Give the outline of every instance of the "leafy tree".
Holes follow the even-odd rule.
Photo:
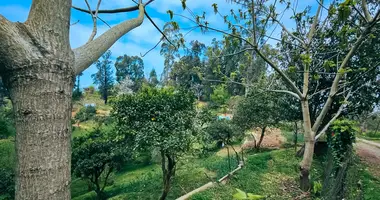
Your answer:
[[[15,199],[70,199],[70,184],[71,180],[70,167],[70,160],[71,150],[70,146],[71,136],[70,120],[71,116],[71,100],[74,76],[85,70],[93,63],[122,36],[143,23],[145,9],[152,1],[143,2],[139,0],[139,5],[130,7],[126,12],[138,11],[138,15],[132,19],[126,19],[106,31],[94,40],[97,30],[95,25],[93,32],[86,43],[75,49],[70,48],[70,20],[73,7],[72,1],[62,0],[33,0],[28,2],[29,12],[24,23],[13,23],[0,14],[0,74],[9,92],[11,97],[17,130],[17,164],[15,169],[16,179]],[[97,13],[105,13],[100,9],[91,17],[91,11],[75,7],[81,11],[89,13],[88,17],[96,23],[97,19]]]
[[[159,83],[156,71],[154,70],[156,69],[152,69],[149,75],[149,81],[148,81],[151,86],[154,87],[158,85]]]
[[[103,99],[104,99],[105,104],[107,104],[109,94],[114,82],[113,72],[111,64],[112,62],[110,59],[111,55],[111,51],[107,51],[102,57],[103,61],[98,60],[96,63],[96,68],[97,66],[98,71],[97,73],[92,75],[93,81],[94,79],[94,84],[98,84],[99,86],[99,90]]]
[[[125,55],[117,57],[115,64],[116,72],[116,80],[120,83],[125,77],[129,77],[134,83],[133,91],[135,92],[141,87],[143,79],[144,79],[144,64],[142,59],[138,56],[132,56]]]
[[[208,134],[209,138],[211,141],[215,141],[219,144],[231,145],[231,142],[235,139],[241,139],[243,135],[231,122],[224,119],[220,120],[218,120],[211,123],[210,124],[206,129],[206,133]]]
[[[136,146],[141,149],[152,148],[157,148],[160,153],[163,176],[163,191],[160,199],[165,199],[170,189],[170,185],[172,177],[175,173],[176,166],[181,155],[186,152],[191,148],[193,133],[193,120],[195,116],[194,98],[191,93],[180,90],[175,90],[172,88],[161,88],[163,89],[144,87],[141,92],[134,95],[125,95],[120,97],[115,103],[113,107],[115,117],[117,121],[117,125],[119,132],[128,135],[133,135]]]
[[[369,36],[373,35],[380,20],[380,9],[379,4],[373,1],[361,1],[361,10],[355,8],[355,1],[347,0],[341,3],[335,2],[329,2],[329,11],[326,17],[320,18],[322,10],[327,7],[322,3],[318,4],[314,17],[309,15],[309,8],[300,12],[294,11],[293,19],[295,23],[295,29],[290,31],[281,21],[281,14],[277,13],[276,4],[267,4],[262,1],[233,0],[242,7],[238,11],[232,10],[229,15],[224,16],[220,13],[216,4],[214,4],[214,12],[224,18],[224,22],[229,27],[228,31],[215,28],[206,21],[205,14],[194,16],[194,22],[204,31],[211,30],[219,32],[231,37],[230,43],[243,43],[244,48],[237,53],[254,50],[256,54],[264,60],[269,67],[278,74],[286,85],[288,89],[276,91],[292,95],[298,99],[301,105],[305,140],[305,149],[302,162],[300,164],[300,185],[302,190],[308,190],[310,186],[310,169],[312,164],[315,140],[325,133],[330,125],[342,112],[351,96],[356,95],[360,87],[346,87],[348,83],[353,82],[347,80],[347,74],[352,71],[350,62],[358,60],[357,53],[363,43],[370,42],[374,38]],[[282,66],[285,62],[277,62],[283,60],[283,55],[279,54],[273,57],[265,55],[261,42],[263,38],[270,38],[263,31],[273,23],[280,25],[283,29],[280,41],[277,46],[281,49],[284,45],[290,45],[287,52],[297,49],[293,56],[296,60],[290,59],[295,62],[295,66]],[[332,57],[335,61],[336,72],[331,74],[330,71],[324,71],[323,64],[329,61],[328,57],[319,60],[319,55],[325,55],[329,53],[328,48],[330,42],[335,42],[326,34],[317,35],[319,31],[335,26],[336,23],[339,28],[335,32],[341,39],[339,51]],[[310,80],[318,77],[319,73],[315,75],[315,71],[329,74],[331,81],[325,89],[318,91],[313,91],[310,87]],[[314,96],[314,92],[326,94],[326,98],[317,102],[322,110],[316,114],[315,122],[311,121],[310,99]],[[292,69],[303,74],[301,78],[293,79],[284,69]],[[336,105],[336,99],[343,103],[337,106],[335,116],[328,115],[330,109]],[[278,3],[284,3],[287,10],[292,8],[291,2],[281,1]],[[248,36],[244,34],[251,26],[253,33]],[[320,50],[318,41],[327,46]],[[373,81],[367,82],[370,86],[374,86]],[[302,85],[297,85],[296,81],[302,81]]]
[[[211,100],[215,105],[220,106],[226,106],[226,104],[230,96],[228,93],[228,91],[226,89],[226,85],[224,85],[223,84],[215,87],[212,94],[211,95]]]
[[[255,139],[255,147],[259,149],[264,137],[266,128],[272,126],[277,126],[281,118],[282,113],[280,113],[281,108],[278,99],[278,95],[270,92],[258,93],[260,92],[256,92],[252,93],[245,98],[240,101],[235,111],[234,115],[233,122],[243,129],[248,130],[253,128],[260,127],[261,129],[261,133],[259,141],[258,140],[257,144]]]
[[[89,180],[93,184],[94,184],[98,199],[108,199],[104,193],[104,189],[107,185],[111,173],[121,166],[128,158],[130,152],[125,146],[122,141],[115,141],[113,135],[106,132],[99,127],[84,136],[74,138],[72,145],[73,150],[72,155],[72,170],[76,176]]]

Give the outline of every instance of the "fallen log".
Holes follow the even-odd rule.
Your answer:
[[[200,192],[204,191],[219,184],[220,183],[224,184],[228,178],[241,169],[242,169],[243,165],[243,163],[240,163],[237,168],[232,171],[221,178],[218,181],[214,182],[209,182],[198,188],[176,199],[177,200],[185,200],[189,198],[193,195]]]

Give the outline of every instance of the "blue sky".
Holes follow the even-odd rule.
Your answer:
[[[114,44],[111,48],[113,59],[118,56],[126,54],[131,56],[143,54],[155,45],[159,40],[161,35],[146,18],[143,24],[125,35]],[[194,13],[201,14],[205,10],[207,20],[212,27],[220,28],[224,28],[223,19],[213,13],[212,3],[217,3],[221,14],[228,14],[231,8],[237,8],[237,6],[226,2],[225,0],[216,0],[212,1],[206,0],[187,0],[187,5]],[[86,43],[92,31],[92,21],[89,15],[72,9],[71,22],[73,23],[79,21],[76,25],[71,26],[70,33],[70,42],[73,49]],[[179,13],[190,17],[189,12],[183,11],[180,0],[156,0],[147,7],[147,11],[159,27],[163,27],[164,23],[170,20],[166,10],[171,10],[175,13]],[[24,22],[27,18],[32,0],[12,0],[6,1],[4,0],[0,2],[0,14],[12,21],[17,21]],[[158,73],[156,74],[161,74],[163,69],[164,60],[159,52],[161,48],[156,48],[143,58],[145,67],[145,75],[147,76],[153,67]],[[209,32],[203,35],[199,30],[195,30],[186,36],[186,41],[199,40],[207,45],[210,44],[213,38],[221,39],[223,35],[213,32]],[[112,26],[117,24],[123,21],[137,16],[138,12],[112,14],[103,14],[99,16]],[[136,5],[130,0],[103,0],[100,9],[112,9],[126,7]],[[92,85],[91,74],[96,73],[96,68],[92,66],[85,70],[81,80],[81,86],[86,87]],[[303,0],[298,3],[298,10],[302,9],[309,5],[314,7],[316,4],[316,0]],[[291,13],[286,11],[282,19],[283,23],[290,29],[294,26],[290,19]],[[174,20],[178,21],[181,27],[190,27],[195,25],[186,19],[175,16]],[[108,27],[98,20],[98,32],[97,36],[107,31]],[[84,8],[87,8],[84,0],[73,0],[73,5]],[[281,29],[277,27],[272,36],[279,38]],[[88,0],[93,10],[96,6],[98,0]],[[268,41],[274,45],[274,41]],[[278,8],[279,12],[283,7]]]

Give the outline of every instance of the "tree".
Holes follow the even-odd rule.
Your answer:
[[[118,95],[127,94],[132,94],[133,92],[134,83],[128,76],[126,77],[118,83],[116,84],[114,88],[115,88],[118,94]]]
[[[226,89],[226,85],[224,85],[223,84],[215,87],[212,94],[211,95],[211,100],[215,105],[220,106],[225,106],[230,96],[227,91]]]
[[[71,110],[71,101],[74,76],[85,70],[120,38],[131,30],[141,25],[144,19],[145,6],[152,2],[151,0],[146,3],[139,1],[139,5],[119,10],[117,12],[129,12],[138,10],[140,14],[135,18],[126,20],[111,28],[95,39],[97,13],[105,13],[97,8],[98,12],[92,12],[82,8],[84,12],[91,13],[95,26],[93,33],[88,42],[79,48],[71,49],[69,41],[70,18],[72,1],[62,0],[51,1],[47,0],[33,0],[27,20],[23,23],[18,22],[12,23],[0,14],[0,74],[4,84],[8,90],[12,101],[17,131],[16,135],[17,157],[15,199],[71,199],[70,190],[71,130],[70,126]]]
[[[238,54],[247,51],[254,50],[256,54],[264,60],[282,79],[287,86],[287,90],[277,90],[280,92],[292,95],[298,99],[301,105],[302,111],[305,142],[305,149],[302,162],[300,164],[300,185],[302,190],[308,190],[310,186],[309,176],[313,158],[315,140],[325,133],[330,125],[341,113],[351,96],[356,93],[359,88],[350,87],[346,88],[340,83],[347,81],[344,77],[350,70],[350,62],[355,60],[359,48],[366,41],[370,41],[375,28],[378,24],[380,20],[380,11],[379,6],[376,2],[364,0],[360,2],[361,9],[355,8],[355,1],[347,0],[342,3],[330,2],[329,11],[327,17],[321,18],[321,10],[327,7],[323,5],[323,1],[319,3],[314,16],[308,15],[308,10],[301,11],[299,14],[295,10],[293,18],[296,26],[295,30],[289,31],[285,25],[281,23],[280,14],[276,12],[276,5],[266,5],[261,1],[233,0],[242,7],[238,12],[231,11],[230,15],[224,17],[224,22],[228,25],[229,31],[226,31],[214,28],[206,21],[205,15],[195,16],[193,22],[196,24],[204,31],[210,30],[225,34],[244,43],[245,48],[233,54]],[[333,76],[332,81],[328,88],[318,92],[327,92],[328,96],[323,102],[321,111],[317,115],[316,120],[312,124],[309,100],[313,94],[310,88],[310,80],[313,74],[311,70],[321,63],[316,55],[320,53],[326,53],[326,49],[319,49],[315,42],[316,32],[335,23],[336,21],[340,22],[341,30],[336,33],[351,40],[342,42],[344,51],[338,53],[338,61],[336,65],[337,73],[330,74]],[[277,61],[281,59],[281,55],[272,58],[265,55],[260,45],[261,38],[274,38],[261,32],[256,22],[258,19],[262,20],[264,27],[271,24],[270,21],[281,26],[283,30],[279,45],[289,44],[288,38],[290,38],[290,45],[294,48],[298,47],[302,50],[298,52],[299,61],[297,64],[302,68],[302,86],[299,88],[289,75],[287,75]],[[336,114],[329,119],[326,116],[333,105],[334,99],[338,98],[342,94],[344,103],[338,106]],[[252,38],[239,33],[243,31],[247,31],[247,27],[252,27],[253,31]],[[351,38],[344,36],[345,32],[353,33],[356,36]],[[215,13],[223,16],[219,13],[217,5],[213,4]],[[291,3],[280,1],[286,4],[286,9],[291,9]],[[322,41],[329,43],[330,39],[326,37]],[[351,21],[350,19],[358,17],[359,15],[359,20]],[[319,72],[325,73],[322,68],[318,67]],[[328,61],[327,57],[321,61]],[[328,122],[323,126],[325,120]]]
[[[239,101],[239,104],[238,104],[234,114],[233,122],[240,127],[246,130],[258,127],[261,128],[261,133],[259,141],[256,144],[256,140],[254,137],[255,143],[255,148],[259,148],[263,140],[265,133],[266,128],[272,126],[277,126],[281,118],[282,113],[280,113],[279,95],[271,92],[264,92],[252,91],[252,93],[245,98]]]
[[[143,79],[144,79],[144,65],[143,61],[140,57],[136,56],[131,56],[126,55],[122,56],[119,56],[116,60],[115,64],[116,72],[116,80],[120,83],[124,78],[128,76],[134,83],[133,91],[135,92],[141,87]]]
[[[94,79],[94,84],[98,84],[99,86],[99,90],[103,99],[104,99],[105,104],[107,104],[108,97],[111,89],[113,86],[114,79],[113,75],[113,71],[111,65],[112,61],[110,61],[111,52],[107,51],[102,57],[103,61],[98,60],[96,63],[96,68],[97,66],[98,72],[90,76]]]
[[[154,87],[158,85],[159,83],[156,71],[154,70],[156,69],[152,69],[149,75],[149,81],[148,81],[151,86]]]
[[[100,126],[88,134],[84,136],[73,138],[72,167],[74,174],[78,177],[89,180],[94,185],[97,196],[99,200],[107,199],[104,193],[104,189],[107,185],[110,174],[122,165],[128,158],[129,152],[123,141],[115,141],[113,135],[102,130]]]
[[[76,84],[74,84],[74,88],[73,95],[72,93],[73,99],[74,101],[79,100],[81,99],[82,95],[82,91],[80,89],[80,77],[84,74],[82,73],[81,73],[77,75],[76,78]]]
[[[113,106],[113,111],[117,121],[117,128],[121,134],[129,135],[133,135],[136,148],[144,149],[148,148],[157,148],[161,155],[161,161],[163,176],[163,191],[160,199],[162,200],[166,198],[170,189],[171,180],[175,173],[176,166],[181,155],[189,150],[192,146],[193,128],[193,119],[195,116],[194,97],[191,93],[180,90],[175,90],[171,88],[161,88],[163,89],[144,87],[141,92],[134,95],[125,95],[120,97]]]

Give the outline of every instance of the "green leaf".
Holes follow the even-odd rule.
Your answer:
[[[213,3],[212,6],[214,10],[214,13],[217,14],[218,12],[218,5],[215,3]]]
[[[183,10],[187,9],[186,8],[186,0],[181,0]]]
[[[173,14],[174,16],[173,11],[169,10],[167,12],[169,15],[170,16],[170,20],[174,19],[173,18]]]

